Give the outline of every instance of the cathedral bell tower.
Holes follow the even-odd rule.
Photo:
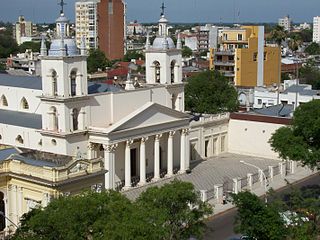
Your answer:
[[[41,45],[41,60],[42,82],[42,94],[41,98],[43,111],[42,116],[42,135],[52,139],[53,136],[60,138],[63,136],[65,143],[69,143],[67,138],[79,133],[87,130],[86,107],[88,105],[87,60],[86,51],[82,49],[85,44],[83,41],[80,52],[74,40],[69,35],[69,21],[61,10],[60,15],[56,21],[56,30],[55,37],[52,41],[48,52],[43,38]],[[61,140],[55,138],[54,141],[56,142]]]
[[[145,47],[146,63],[146,84],[159,85],[166,85],[168,91],[172,97],[172,108],[180,111],[184,111],[184,85],[182,82],[182,47],[181,43],[180,34],[178,36],[177,45],[176,47],[173,41],[169,36],[168,20],[165,17],[164,9],[165,8],[163,3],[162,8],[161,17],[158,23],[159,30],[157,36],[151,45],[150,43],[149,34],[148,34]]]

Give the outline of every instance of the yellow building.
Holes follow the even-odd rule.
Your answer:
[[[56,198],[61,195],[77,194],[86,189],[101,190],[103,186],[105,172],[102,159],[85,160],[81,158],[77,159],[70,157],[36,151],[32,151],[21,153],[16,148],[9,148],[0,151],[0,211],[4,213],[0,215],[0,237],[5,234],[15,231],[21,216],[33,208],[40,206],[45,207],[49,203],[51,199]]]
[[[280,75],[281,69],[280,60],[281,56],[279,47],[265,45],[264,38],[264,26],[242,26],[241,28],[231,29],[224,29],[220,41],[220,48],[216,50],[211,49],[210,68],[221,72],[232,82],[237,86],[244,87],[251,87],[276,84],[280,83]]]

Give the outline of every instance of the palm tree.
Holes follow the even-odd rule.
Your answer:
[[[299,48],[301,46],[302,42],[301,36],[297,34],[293,34],[290,38],[289,43],[288,41],[288,45],[289,47],[292,52],[296,52]]]
[[[284,41],[286,39],[287,35],[287,33],[282,26],[277,25],[271,32],[270,35],[270,39],[274,41],[278,46],[280,46],[283,40]]]

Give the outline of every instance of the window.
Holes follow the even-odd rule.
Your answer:
[[[254,53],[253,54],[253,61],[257,61],[257,57],[258,53],[256,52]]]
[[[228,35],[224,33],[223,36],[223,40],[228,40]]]
[[[238,34],[238,41],[242,41],[243,39],[243,35],[242,34]]]
[[[175,61],[172,61],[171,64],[171,83],[174,83],[175,77],[175,65],[176,65]]]
[[[50,130],[57,131],[58,131],[59,126],[58,125],[58,115],[57,111],[55,107],[51,107],[49,113],[50,126]]]
[[[22,135],[18,135],[16,138],[16,142],[22,144],[24,143],[24,141],[22,137],[20,136]]]
[[[73,131],[79,130],[78,129],[78,119],[79,113],[78,109],[73,109],[72,113],[72,117],[73,121],[72,120],[73,126]]]
[[[109,0],[108,7],[108,14],[111,15],[113,14],[113,4],[112,0]]]
[[[52,78],[52,94],[53,96],[57,96],[57,75],[56,71],[53,71],[51,76]]]
[[[226,136],[222,136],[221,139],[221,152],[225,152],[225,144]]]
[[[29,105],[26,99],[23,97],[21,101],[21,108],[24,109],[29,109]]]
[[[75,71],[72,71],[70,76],[71,92],[71,96],[75,96],[76,94],[76,75],[77,75]]]
[[[155,63],[154,61],[155,75],[155,81],[156,83],[160,83],[160,64],[157,60]]]
[[[3,95],[2,94],[1,101],[1,106],[6,106],[4,107],[8,106],[7,98]]]
[[[264,61],[268,60],[267,59],[267,52],[264,52]]]
[[[262,104],[262,99],[258,99],[258,103],[259,105]]]
[[[196,160],[197,160],[197,156],[196,143],[194,142],[195,143],[190,143],[190,153],[191,161]]]

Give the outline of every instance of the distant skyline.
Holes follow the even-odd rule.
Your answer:
[[[166,15],[171,22],[193,22],[197,23],[210,22],[240,22],[277,22],[279,18],[289,14],[292,18],[294,22],[311,22],[314,16],[320,15],[320,0],[221,0],[166,0]],[[58,0],[1,0],[0,17],[0,21],[8,21],[12,22],[16,21],[19,15],[24,15],[26,19],[38,23],[44,22],[49,23],[54,22],[59,12]],[[127,21],[137,20],[140,22],[157,22],[160,12],[161,0],[127,0]],[[64,0],[67,4],[65,7],[65,12],[69,19],[74,23],[74,4],[76,0]]]

